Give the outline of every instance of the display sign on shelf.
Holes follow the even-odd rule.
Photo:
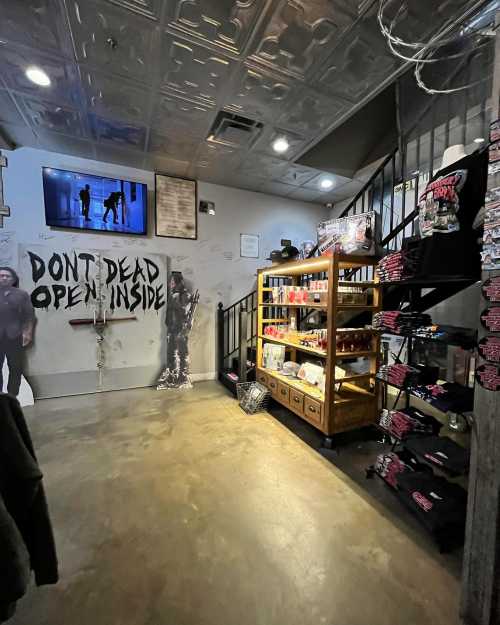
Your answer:
[[[380,221],[379,216],[376,212],[372,211],[361,214],[322,222],[318,226],[318,243],[320,254],[326,256],[330,256],[336,253],[348,254],[360,256],[376,256],[379,250],[380,234]]]

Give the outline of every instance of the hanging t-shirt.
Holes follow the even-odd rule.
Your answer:
[[[487,150],[474,153],[437,172],[419,198],[419,223],[421,239],[421,263],[418,277],[478,277],[480,270],[480,257],[477,236],[472,227],[475,217],[484,203],[487,186],[488,162]]]

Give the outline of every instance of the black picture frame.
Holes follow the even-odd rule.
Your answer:
[[[195,241],[198,239],[198,184],[197,180],[185,177],[173,176],[171,174],[160,172],[155,172],[155,235],[158,237],[179,239]],[[158,227],[159,223],[158,214],[158,187],[157,180],[159,177],[168,178],[174,181],[180,181],[194,183],[194,192],[192,200],[192,204],[194,227],[194,236],[182,236],[171,234],[160,233]]]

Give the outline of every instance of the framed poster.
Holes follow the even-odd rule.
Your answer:
[[[247,234],[240,234],[240,256],[243,258],[259,258],[259,235]]]
[[[197,184],[195,180],[179,178],[155,173],[155,200],[156,236],[197,240]]]

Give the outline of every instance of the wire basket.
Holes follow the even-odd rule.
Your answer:
[[[240,406],[247,414],[255,414],[266,410],[270,395],[270,391],[264,386],[258,382],[236,383],[237,398]]]

